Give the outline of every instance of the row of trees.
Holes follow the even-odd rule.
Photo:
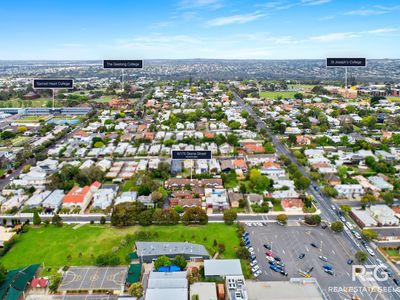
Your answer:
[[[183,213],[182,218],[175,209],[148,209],[140,202],[129,203],[120,203],[114,207],[111,217],[111,224],[115,226],[129,226],[138,224],[144,226],[148,226],[154,224],[167,224],[172,225],[177,224],[181,221],[184,225],[193,224],[197,224],[204,225],[208,223],[208,217],[205,211],[200,207],[189,208]]]

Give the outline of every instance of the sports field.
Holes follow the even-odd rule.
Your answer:
[[[29,228],[28,232],[17,237],[15,245],[11,249],[0,261],[8,270],[34,263],[44,263],[46,267],[57,267],[67,265],[81,266],[94,265],[98,255],[114,251],[121,258],[121,262],[125,265],[125,259],[132,250],[134,241],[126,242],[126,235],[142,231],[148,233],[149,241],[193,242],[203,244],[212,256],[219,246],[214,246],[214,240],[225,245],[226,250],[220,257],[235,258],[235,249],[239,244],[239,240],[236,235],[236,227],[218,223],[212,223],[205,226],[185,226],[181,225],[171,226],[157,226],[143,227],[137,226],[122,228],[117,228],[106,225],[92,225],[88,224],[75,229],[71,226],[66,226],[59,228],[51,226],[36,228]]]
[[[291,91],[274,92],[264,91],[266,92],[261,92],[259,93],[261,98],[266,98],[277,99],[278,97],[287,98],[292,98],[295,96],[293,95],[299,92]]]

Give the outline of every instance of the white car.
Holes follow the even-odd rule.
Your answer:
[[[253,260],[255,261],[250,262],[250,266],[253,267],[258,264],[257,260]]]
[[[369,247],[366,247],[367,252],[372,256],[375,256],[375,254],[373,250]]]
[[[345,224],[348,229],[353,230],[354,228],[352,224],[348,222],[345,223]]]
[[[266,259],[272,262],[276,260],[274,258],[270,256],[266,256]]]
[[[361,240],[362,239],[361,235],[357,232],[355,232],[354,235],[358,240]]]
[[[248,222],[245,224],[250,227],[252,226],[252,223]]]
[[[262,226],[264,225],[260,222],[256,223],[259,225],[257,226]]]
[[[257,265],[255,266],[250,270],[253,272],[254,273],[260,269],[261,268]]]
[[[254,252],[254,249],[251,245],[248,249],[249,252]]]
[[[257,270],[257,271],[253,273],[253,276],[257,278],[260,274],[261,276],[262,271],[261,270]]]

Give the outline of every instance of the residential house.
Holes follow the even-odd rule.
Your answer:
[[[63,206],[69,208],[80,207],[82,212],[87,208],[91,200],[94,193],[100,188],[101,185],[102,184],[96,181],[89,186],[80,187],[78,186],[73,187],[64,198],[63,201]]]
[[[281,202],[282,208],[283,208],[285,212],[293,212],[302,213],[304,205],[303,201],[300,199],[296,198],[292,199],[294,198],[290,199],[282,199]]]

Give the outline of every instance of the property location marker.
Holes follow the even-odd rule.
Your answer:
[[[36,89],[51,89],[52,91],[53,105],[53,112],[55,108],[55,99],[54,90],[59,89],[72,89],[74,85],[74,83],[73,79],[34,79],[33,82],[33,88]]]

